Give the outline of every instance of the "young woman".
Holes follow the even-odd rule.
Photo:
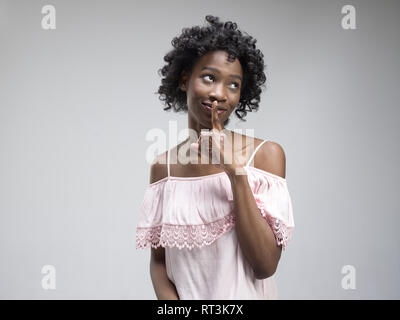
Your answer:
[[[207,26],[182,29],[182,34],[172,40],[173,49],[163,58],[167,63],[161,70],[163,78],[158,93],[168,106],[163,110],[188,111],[188,128],[195,133],[183,142],[157,157],[151,166],[150,183],[145,193],[136,235],[136,248],[151,247],[150,274],[157,299],[277,299],[277,292],[273,275],[276,271],[282,250],[289,242],[294,225],[291,201],[285,177],[285,152],[278,143],[245,136],[225,129],[233,110],[241,120],[251,109],[258,109],[261,89],[265,81],[263,54],[255,47],[256,40],[237,29],[236,23],[229,22],[223,23],[216,17],[206,15]],[[210,156],[206,164],[201,159],[206,155]]]

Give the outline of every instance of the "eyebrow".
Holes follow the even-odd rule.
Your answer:
[[[219,73],[221,72],[217,69],[212,67],[206,66],[200,71],[207,69],[213,71],[217,73]],[[242,82],[242,77],[239,75],[233,74],[229,75],[234,78],[237,78],[241,80]]]

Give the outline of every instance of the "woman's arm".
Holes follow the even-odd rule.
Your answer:
[[[275,236],[270,226],[261,215],[250,188],[246,175],[237,175],[233,174],[229,176],[231,183],[233,194],[236,218],[235,227],[239,244],[244,254],[251,266],[257,279],[262,279],[270,277],[275,273],[281,254],[282,247],[277,245]],[[270,172],[285,178],[285,155],[283,149],[276,143],[266,142],[271,146],[267,149],[262,146],[256,155],[258,160],[257,163],[260,163],[259,168]]]
[[[158,247],[157,249],[151,248],[150,269],[150,273],[153,285],[156,295],[159,300],[179,300],[175,285],[170,281],[167,275],[165,261],[165,249],[162,247]],[[167,163],[167,153],[164,153],[156,158],[153,162],[151,166],[150,175],[150,183],[153,183],[161,179],[162,179],[168,175],[166,163]]]
[[[165,263],[165,250],[162,246],[156,249],[152,248],[151,251],[150,268],[150,272],[153,285],[156,295],[159,300],[180,300],[175,286],[169,279],[167,275]]]

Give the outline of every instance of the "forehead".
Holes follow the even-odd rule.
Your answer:
[[[217,68],[220,72],[230,74],[235,74],[242,75],[242,68],[240,63],[237,58],[232,62],[228,61],[228,53],[221,50],[216,51],[208,52],[201,57],[199,59],[195,64],[194,69],[196,72],[200,72],[205,66]]]

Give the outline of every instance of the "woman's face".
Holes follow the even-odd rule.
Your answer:
[[[206,53],[195,64],[190,75],[183,73],[180,87],[184,92],[186,90],[189,122],[195,123],[201,128],[211,128],[211,111],[206,108],[204,104],[210,104],[216,100],[219,108],[226,109],[219,114],[219,118],[223,124],[229,117],[239,103],[243,77],[241,64],[237,58],[232,63],[227,60],[228,55],[225,51],[219,50]]]

